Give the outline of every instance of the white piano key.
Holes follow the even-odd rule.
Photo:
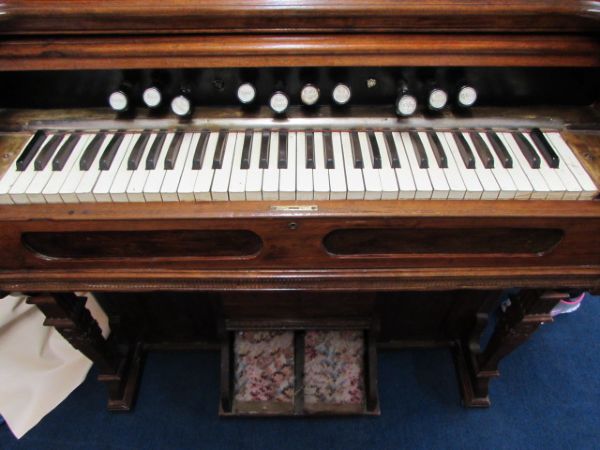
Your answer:
[[[346,182],[344,161],[341,140],[340,132],[332,132],[332,143],[334,163],[334,168],[328,171],[330,186],[330,199],[334,200],[347,199],[347,186]]]
[[[133,172],[132,170],[128,170],[128,165],[129,157],[133,149],[141,135],[140,133],[131,134],[131,141],[125,154],[121,159],[121,161],[117,168],[108,193],[112,202],[128,202],[127,192],[127,188],[131,179]],[[113,160],[112,169],[117,163],[118,155],[117,154],[114,162]],[[141,160],[139,165],[142,165],[145,161]]]
[[[315,200],[328,200],[330,191],[329,182],[329,174],[328,169],[326,169],[324,144],[323,139],[323,132],[314,132],[314,151],[315,169],[313,169],[313,191]]]
[[[480,199],[483,193],[483,188],[480,182],[475,169],[470,169],[466,167],[453,135],[450,131],[443,134],[447,148],[445,146],[446,154],[449,160],[451,157],[461,175],[463,181],[465,185],[465,199],[474,200]],[[441,138],[439,140],[443,142]]]
[[[475,171],[481,184],[483,191],[481,198],[483,200],[497,200],[500,194],[500,187],[491,169],[486,169],[468,132],[462,132],[463,135],[475,159]]]
[[[33,159],[24,171],[18,172],[18,176],[10,188],[9,192],[11,200],[16,204],[29,204],[30,202],[29,198],[26,193],[27,189],[33,181],[34,179],[40,172],[35,170],[35,159]],[[44,148],[49,143],[53,136],[51,133],[44,142],[37,154],[36,157]],[[51,161],[47,164],[51,166]]]
[[[233,158],[231,176],[229,182],[229,199],[233,201],[236,200],[245,200],[245,188],[248,169],[242,169],[241,167],[243,152],[245,141],[245,132],[238,132],[237,134]]]
[[[405,153],[410,165],[411,172],[414,180],[416,189],[415,198],[418,199],[431,199],[433,192],[433,187],[429,175],[428,170],[420,167],[416,156],[416,152],[412,144],[410,136],[408,132],[403,132],[401,133],[394,133],[400,135]],[[398,149],[398,140],[396,140]]]
[[[187,154],[181,174],[179,183],[177,189],[177,196],[180,201],[194,201],[195,199],[193,191],[196,180],[199,171],[193,169],[193,160],[196,148],[201,135],[201,133],[193,133],[191,136]]]
[[[516,185],[512,178],[508,169],[504,168],[502,164],[499,160],[488,137],[483,131],[479,133],[488,149],[494,160],[494,166],[491,170],[500,188],[499,199],[514,199],[518,193]]]
[[[247,200],[262,200],[262,193],[263,171],[265,169],[260,168],[260,159],[262,135],[261,131],[255,131],[253,134],[252,146],[250,156],[250,162],[248,172],[246,176],[246,181],[245,194]]]
[[[119,146],[109,169],[101,171],[98,177],[98,179],[93,189],[93,194],[97,202],[111,202],[112,200],[110,193],[110,190],[121,165],[123,159],[127,159],[128,152],[130,151],[134,135],[132,134],[126,134],[123,138]],[[136,138],[140,136],[137,133]]]
[[[418,135],[423,145],[428,161],[428,169],[427,169],[433,189],[431,199],[447,199],[450,192],[450,187],[444,173],[444,170],[437,165],[437,160],[431,147],[426,132],[418,132]]]
[[[99,166],[102,155],[114,135],[113,133],[106,134],[102,143],[89,169],[82,172],[81,180],[75,189],[75,193],[79,202],[95,202],[95,198],[93,194],[93,189],[100,174],[100,170]]]
[[[228,191],[232,168],[233,159],[235,150],[237,133],[233,132],[229,132],[227,135],[223,158],[221,168],[215,170],[213,181],[211,188],[211,194],[213,201],[225,201],[229,200]]]
[[[146,168],[146,160],[154,142],[158,135],[157,133],[152,133],[149,138],[142,155],[138,166],[136,170],[132,171],[131,177],[126,190],[126,194],[129,202],[145,202],[145,200],[143,192],[146,181],[151,171]]]
[[[583,167],[578,159],[564,140],[559,132],[547,132],[549,133],[544,133],[547,138],[559,156],[560,160],[559,165],[559,170],[563,165],[570,171],[581,188],[580,194],[578,198],[582,200],[595,198],[598,193],[598,189],[592,179]]]
[[[379,170],[373,168],[373,163],[368,144],[368,138],[366,132],[358,132],[358,135],[363,166],[362,172],[365,185],[365,200],[380,200],[382,197],[382,188]]]
[[[395,170],[392,165],[382,131],[374,133],[381,157],[381,168],[379,172],[382,189],[382,199],[398,199],[399,191],[398,183]]]
[[[497,133],[504,138],[504,142],[511,148],[512,152],[513,164],[515,163],[515,157],[531,184],[533,189],[531,197],[533,199],[546,199],[550,192],[550,190],[539,169],[532,169],[528,163],[513,137],[511,133]]]
[[[212,132],[209,137],[202,164],[200,169],[196,178],[196,182],[194,186],[194,196],[197,201],[208,201],[212,199],[211,192],[211,188],[214,176],[213,162],[219,133],[217,132]]]
[[[550,167],[543,156],[542,156],[540,151],[531,138],[529,133],[523,132],[522,134],[530,143],[540,156],[540,166],[539,170],[549,189],[547,199],[562,200],[566,192],[565,186],[555,170]]]
[[[350,132],[341,132],[341,144],[342,148],[347,188],[347,199],[364,199],[365,191],[362,169],[354,167],[354,163]]]
[[[459,170],[458,161],[454,158],[453,154],[450,150],[448,143],[443,133],[437,132],[437,136],[441,144],[446,155],[447,167],[442,169],[446,177],[450,189],[448,197],[450,199],[464,199],[467,192],[466,186],[462,176],[462,172]]]
[[[60,190],[67,179],[74,166],[78,165],[80,156],[87,145],[92,138],[92,134],[82,134],[80,138],[63,167],[61,171],[54,171],[50,179],[44,188],[42,193],[47,203],[62,203],[63,200],[60,194]]]
[[[295,132],[288,132],[287,153],[287,168],[279,170],[279,200],[296,200],[296,154],[297,150],[296,145],[297,138]]]
[[[265,200],[278,200],[279,184],[278,153],[279,137],[279,133],[273,130],[270,135],[269,146],[268,165],[267,169],[263,169],[262,191],[262,198]]]
[[[178,188],[187,159],[189,152],[193,153],[193,150],[190,149],[190,145],[193,135],[192,133],[185,133],[182,139],[179,151],[173,169],[167,170],[162,184],[160,193],[163,202],[172,201],[179,201]]]
[[[146,202],[161,202],[162,198],[160,192],[161,188],[166,172],[164,167],[167,154],[172,141],[173,141],[175,134],[172,132],[167,134],[162,146],[156,166],[154,169],[150,170],[143,189],[144,198]]]
[[[16,165],[17,157],[12,163],[3,176],[0,180],[0,204],[12,204],[14,203],[9,193],[13,185],[17,180],[23,171],[18,171]],[[33,134],[23,146],[20,152],[19,151],[19,156],[27,146],[34,136]],[[30,164],[30,166],[33,165],[33,160]],[[47,137],[45,141],[47,141]]]
[[[392,136],[396,149],[400,166],[401,167],[395,169],[395,171],[399,189],[398,199],[414,199],[416,195],[416,187],[410,164],[401,136],[399,132],[393,132]]]
[[[296,132],[296,171],[297,169],[296,176],[297,183],[296,190],[296,195],[298,200],[313,200],[313,169],[307,168],[306,147],[306,134],[303,132]]]

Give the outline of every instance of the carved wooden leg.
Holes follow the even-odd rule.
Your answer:
[[[86,298],[77,296],[72,293],[57,293],[53,294],[36,295],[29,297],[28,303],[35,304],[46,317],[44,325],[54,327],[69,343],[92,361],[97,367],[99,371],[99,380],[107,384],[109,396],[108,409],[121,411],[131,409],[139,375],[141,363],[141,345],[130,346],[126,344],[125,349],[120,349],[113,338],[104,339],[99,326],[85,306]]]
[[[499,318],[493,334],[485,349],[481,350],[479,346],[479,339],[487,321],[488,311],[483,311],[476,319],[475,331],[469,338],[457,342],[454,351],[455,361],[460,382],[464,406],[469,407],[486,407],[490,405],[489,394],[489,383],[492,378],[499,376],[498,364],[501,360],[529,338],[542,324],[553,321],[550,313],[554,306],[562,299],[568,297],[566,293],[552,292],[541,293],[534,291],[524,291],[510,300],[511,304]]]

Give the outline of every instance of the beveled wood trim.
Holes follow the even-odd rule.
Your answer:
[[[371,291],[425,290],[434,291],[460,289],[504,289],[510,285],[525,288],[551,288],[566,287],[596,290],[600,288],[600,266],[572,267],[511,267],[455,269],[445,267],[443,271],[437,268],[406,269],[300,270],[286,272],[267,270],[229,271],[225,270],[153,271],[126,270],[108,275],[105,271],[78,270],[54,271],[0,272],[0,289],[13,292],[78,291],[118,291],[139,292],[159,290],[180,291],[245,291],[276,290],[337,291]]]
[[[534,34],[518,35],[470,34],[466,35],[432,34],[409,35],[405,34],[375,34],[297,35],[192,35],[123,37],[79,37],[7,39],[0,41],[0,70],[35,70],[133,68],[265,67],[308,66],[384,66],[536,66],[587,67],[600,66],[600,41],[593,36],[577,35],[552,35]]]
[[[598,29],[597,14],[586,0],[488,0],[484,2],[465,0],[377,0],[373,1],[355,0],[221,0],[217,2],[209,0],[104,0],[100,2],[85,0],[60,1],[56,0],[5,0],[0,6],[2,21],[2,33],[10,34],[121,33],[230,32],[346,31],[351,29],[357,31],[373,30],[382,31],[522,31],[578,31]]]

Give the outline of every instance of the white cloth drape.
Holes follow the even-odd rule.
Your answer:
[[[92,364],[88,359],[75,349],[53,328],[43,326],[44,316],[35,306],[26,304],[27,297],[11,296],[0,300],[0,413],[15,436],[19,439],[68,396],[85,378]],[[107,318],[91,294],[87,294],[88,299],[86,306],[100,326],[105,337],[109,334]]]

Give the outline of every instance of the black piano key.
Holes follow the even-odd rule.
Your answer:
[[[306,169],[315,169],[316,167],[315,163],[314,144],[314,135],[312,130],[310,130],[305,133],[306,139]]]
[[[495,132],[486,132],[486,134],[491,143],[493,149],[501,164],[505,168],[513,168],[513,163],[512,158],[509,153],[504,143]]]
[[[471,169],[475,169],[475,158],[468,143],[465,138],[461,132],[456,132],[458,133],[453,133],[453,136],[462,159],[466,168]]]
[[[364,163],[362,159],[362,154],[360,144],[360,142],[357,131],[350,132],[351,136],[351,147],[354,164],[354,168],[360,169],[364,169]]]
[[[324,131],[323,134],[324,145],[325,157],[325,165],[326,169],[334,169],[335,167],[334,155],[332,139],[332,135],[330,131]]]
[[[431,131],[426,133],[428,137],[431,147],[437,162],[439,168],[448,168],[447,157],[445,153],[442,145],[436,132]]]
[[[166,132],[159,132],[154,141],[147,156],[145,166],[147,170],[152,170],[156,169],[159,157],[166,138]]]
[[[61,147],[56,154],[54,158],[52,163],[52,167],[53,171],[61,171],[72,153],[75,147],[79,141],[81,137],[79,134],[71,134],[67,140]]]
[[[118,149],[120,146],[124,138],[124,132],[116,132],[113,136],[111,140],[105,149],[101,157],[99,166],[100,170],[109,170],[112,164]]]
[[[179,154],[181,145],[184,135],[184,131],[179,131],[175,133],[165,157],[164,166],[164,170],[173,170]]]
[[[421,169],[425,169],[429,168],[429,165],[426,153],[422,142],[419,135],[416,131],[409,131],[409,136],[413,145],[419,166]]]
[[[381,156],[380,152],[379,147],[376,140],[375,135],[373,130],[367,131],[369,149],[372,161],[372,167],[375,169],[381,169],[382,165],[381,164]]]
[[[494,160],[492,155],[487,146],[478,132],[471,132],[470,136],[476,150],[479,156],[482,161],[484,167],[488,169],[494,168]]]
[[[259,164],[259,168],[264,169],[268,168],[269,159],[270,141],[270,130],[262,130],[261,142],[260,159]]]
[[[225,131],[220,131],[218,137],[217,144],[214,156],[212,168],[215,169],[222,169],[223,160],[225,155],[225,150],[227,141],[229,137],[229,133]]]
[[[37,171],[41,171],[45,168],[65,136],[60,134],[55,134],[40,151],[34,163],[34,169]]]
[[[101,146],[104,141],[105,137],[105,132],[100,132],[94,136],[94,137],[85,149],[79,163],[80,170],[85,171],[89,170],[98,153]]]
[[[548,141],[540,129],[536,128],[531,131],[530,135],[538,150],[551,168],[559,168],[559,158],[552,146]]]
[[[397,148],[396,147],[391,131],[384,131],[384,140],[386,144],[388,152],[389,157],[391,162],[392,168],[400,168],[401,166]]]
[[[250,155],[252,146],[253,134],[253,130],[245,130],[244,141],[241,160],[241,170],[245,170],[249,169],[250,165]]]
[[[203,130],[200,135],[194,152],[192,164],[192,170],[198,170],[202,169],[203,162],[206,152],[208,141],[210,136],[210,132],[206,130]]]
[[[536,151],[530,143],[520,132],[517,132],[512,134],[521,152],[526,159],[528,163],[532,169],[540,169],[540,158]]]
[[[279,131],[278,150],[278,169],[287,169],[288,160],[287,162],[288,155],[288,131]]]
[[[128,165],[127,170],[137,170],[138,167],[151,134],[149,131],[144,131],[137,140],[129,156],[128,161]]]
[[[16,167],[17,171],[24,171],[35,157],[40,149],[42,145],[45,141],[47,137],[46,132],[42,130],[38,130],[27,144],[16,161]]]

